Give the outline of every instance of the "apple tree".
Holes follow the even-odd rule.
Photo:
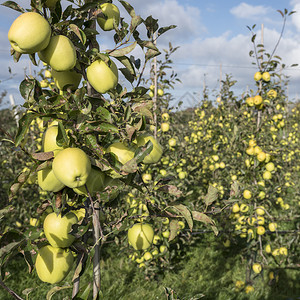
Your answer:
[[[126,1],[93,1],[69,0],[70,4],[63,9],[60,1],[31,0],[30,8],[26,9],[11,0],[2,4],[21,13],[9,30],[8,37],[12,47],[11,53],[16,63],[26,54],[36,66],[41,60],[45,68],[43,81],[28,75],[20,84],[19,91],[24,100],[25,113],[20,120],[15,137],[7,137],[19,151],[24,152],[31,162],[27,170],[18,175],[10,187],[9,199],[19,198],[27,181],[35,176],[40,191],[39,206],[29,225],[17,232],[6,232],[1,238],[0,258],[1,274],[5,273],[5,267],[16,254],[22,253],[31,271],[36,270],[41,280],[53,284],[61,282],[74,267],[72,298],[85,299],[92,293],[94,299],[101,297],[100,248],[105,251],[104,244],[108,241],[127,243],[127,230],[130,244],[138,250],[143,250],[152,243],[154,233],[145,234],[145,228],[154,228],[154,219],[170,217],[170,239],[174,237],[179,227],[177,217],[184,218],[190,230],[200,214],[177,202],[179,191],[167,182],[161,181],[152,188],[147,188],[140,174],[145,165],[158,163],[164,149],[149,131],[149,125],[153,123],[152,100],[147,93],[149,89],[141,84],[148,62],[161,53],[153,41],[153,35],[160,36],[176,26],[159,27],[158,21],[151,16],[143,18],[137,14],[132,6]],[[145,194],[142,205],[145,214],[131,214],[124,203],[123,190],[133,189]],[[34,141],[36,145],[35,151],[27,147],[26,140],[32,125],[39,121],[40,137]],[[80,287],[80,278],[90,266],[93,270],[93,282],[86,287]],[[107,30],[114,45],[109,49],[101,49],[101,38]],[[131,234],[128,230],[135,223],[142,229]],[[21,298],[1,281],[4,288],[17,299]],[[172,202],[164,201],[164,195],[172,194]],[[54,293],[65,287],[54,287],[49,293]],[[133,53],[141,53],[142,58],[134,58]],[[127,16],[120,16],[121,7]],[[7,208],[0,213],[7,214]]]

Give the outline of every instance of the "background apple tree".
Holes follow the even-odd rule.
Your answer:
[[[51,211],[64,215],[72,210],[84,212],[79,222],[72,226],[72,234],[77,238],[70,248],[77,258],[73,279],[73,287],[72,298],[87,300],[93,289],[93,299],[101,298],[100,277],[100,248],[104,253],[106,243],[114,242],[118,244],[127,243],[127,230],[136,222],[153,223],[154,219],[167,217],[171,219],[169,226],[170,235],[169,240],[174,239],[179,229],[179,219],[186,222],[191,231],[193,227],[193,220],[203,220],[203,216],[177,201],[181,192],[174,186],[163,180],[158,182],[153,186],[146,186],[140,173],[144,167],[143,160],[154,149],[151,141],[137,148],[135,140],[140,135],[149,132],[149,127],[153,122],[153,113],[152,100],[147,93],[149,88],[142,85],[145,71],[149,62],[160,53],[153,40],[176,26],[159,27],[158,21],[150,16],[145,19],[141,18],[127,1],[114,1],[115,5],[124,7],[131,21],[127,23],[121,15],[120,23],[114,22],[111,37],[116,45],[111,49],[101,49],[101,29],[96,23],[98,17],[107,18],[99,5],[112,1],[72,1],[63,11],[60,1],[31,1],[30,8],[23,8],[11,0],[2,4],[23,14],[29,11],[37,12],[47,20],[51,26],[52,36],[61,35],[69,38],[76,50],[77,61],[74,71],[82,76],[81,86],[74,91],[70,85],[61,90],[56,83],[48,84],[28,75],[20,84],[20,93],[24,99],[24,113],[19,122],[17,133],[13,136],[6,132],[5,137],[7,143],[11,143],[12,147],[26,157],[27,163],[25,169],[17,175],[9,190],[9,200],[12,204],[1,210],[1,217],[5,221],[13,208],[22,198],[22,191],[28,187],[28,183],[34,183],[37,172],[50,167],[54,157],[54,152],[44,152],[41,143],[43,133],[51,123],[59,126],[56,141],[60,147],[80,148],[88,155],[94,168],[117,178],[105,181],[105,188],[93,196],[88,190],[82,195],[77,194],[70,188],[66,187],[58,192],[47,192],[39,190],[38,199],[27,199],[28,210],[37,209],[29,226],[13,230],[7,227],[1,237],[0,262],[2,279],[5,272],[5,267],[14,256],[21,253],[28,265],[29,272],[34,272],[34,264],[38,250],[48,242],[42,231],[43,219]],[[112,61],[117,64],[119,72],[127,82],[122,86],[120,82],[106,93],[102,94],[96,92],[87,79],[87,67],[99,58],[110,67]],[[132,214],[119,195],[128,187],[145,195],[142,201],[143,209],[142,213]],[[135,147],[134,157],[125,164],[120,163],[113,154],[105,150],[115,142],[125,143],[130,148]],[[93,268],[93,284],[80,288],[80,278],[87,268]],[[24,55],[12,49],[11,53],[16,63]],[[145,57],[136,58],[130,54],[138,47]],[[1,285],[13,296],[17,299],[21,298],[1,281]],[[38,65],[39,57],[34,53],[29,55],[33,64]],[[60,287],[53,287],[49,295],[59,291]],[[32,130],[39,131],[38,134],[32,134]],[[32,147],[29,141],[35,141]],[[45,69],[50,70],[46,63]]]

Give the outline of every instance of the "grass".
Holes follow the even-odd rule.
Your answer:
[[[205,295],[201,299],[224,300],[232,299],[241,300],[293,300],[300,299],[300,270],[280,270],[278,282],[272,285],[268,285],[268,275],[266,271],[257,277],[253,285],[254,291],[248,294],[243,291],[237,291],[234,284],[238,280],[245,280],[245,268],[246,262],[240,259],[238,247],[225,248],[215,237],[198,239],[188,251],[185,258],[175,264],[173,270],[164,270],[153,279],[146,276],[143,270],[137,268],[135,264],[129,261],[125,255],[121,255],[115,246],[107,249],[110,255],[101,261],[102,275],[102,288],[104,299],[117,300],[144,300],[167,299],[163,287],[168,287],[174,290],[181,300],[200,299],[200,295]],[[27,299],[34,300],[45,299],[48,291],[53,286],[41,282],[37,277],[36,273],[28,274],[27,266],[19,256],[8,266],[7,271],[11,272],[11,276],[4,283],[25,299],[27,298],[21,292],[27,288],[33,288]],[[55,294],[51,300],[61,300],[72,293],[70,288]],[[0,288],[0,299],[14,299],[4,290]],[[91,282],[91,274],[87,272],[83,277],[81,284]],[[60,286],[68,283],[71,284],[72,274],[70,274]]]

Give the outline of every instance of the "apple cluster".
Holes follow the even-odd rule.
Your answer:
[[[64,90],[68,88],[73,91],[77,89],[82,79],[81,68],[77,60],[77,56],[75,47],[71,40],[66,36],[61,34],[54,34],[48,21],[39,12],[25,12],[16,19],[11,26],[8,33],[8,39],[14,51],[23,54],[33,54],[37,53],[39,58],[45,65],[49,65],[52,69],[51,73],[55,83],[60,90]],[[97,57],[86,69],[86,75],[89,82],[96,91],[103,94],[116,87],[118,80],[118,70],[116,65],[108,56],[105,61]],[[120,13],[118,7],[111,3],[105,3],[100,5],[101,12],[97,18],[97,22],[104,31],[112,30],[118,26],[120,19]],[[51,9],[55,8],[57,0],[49,0],[44,4]]]

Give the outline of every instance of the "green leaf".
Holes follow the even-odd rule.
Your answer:
[[[128,173],[134,173],[136,172],[138,167],[137,164],[136,158],[134,158],[124,164],[121,168],[120,170],[123,172]]]
[[[133,65],[131,60],[127,57],[125,56],[121,56],[119,57],[115,57],[127,68],[131,75],[136,76],[136,73]]]
[[[148,38],[151,38],[151,35],[158,30],[159,26],[158,25],[158,19],[154,19],[152,16],[148,16],[146,20],[145,21],[145,25],[147,30],[147,34]]]
[[[36,116],[36,114],[32,113],[27,113],[23,115],[19,121],[18,130],[15,139],[15,145],[17,148],[24,139],[27,133],[32,120],[34,120]]]
[[[131,19],[130,29],[129,27],[129,29],[131,33],[135,31],[138,26],[143,22],[143,20],[140,16],[136,15]]]
[[[210,217],[203,213],[196,211],[192,211],[192,215],[194,220],[199,221],[203,223],[211,225],[213,230],[216,236],[217,234],[218,236],[218,230],[215,224],[215,223]]]
[[[135,79],[135,78],[130,72],[127,68],[119,68],[119,69],[126,79],[131,83],[133,83]]]
[[[58,124],[58,133],[56,138],[56,142],[58,146],[61,146],[65,148],[68,147],[69,141],[69,140],[64,127],[61,121],[59,121]]]
[[[168,193],[173,196],[180,197],[182,195],[182,191],[179,190],[176,186],[172,185],[164,185],[160,186],[158,190],[163,192]]]
[[[172,25],[168,26],[159,28],[158,32],[158,36],[162,35],[162,34],[171,29],[173,29],[177,27],[176,25]]]
[[[208,191],[204,199],[205,204],[208,206],[213,203],[213,202],[217,200],[218,196],[218,189],[215,187],[211,185],[210,185],[208,189]]]
[[[55,156],[54,155],[53,151],[49,151],[51,152],[39,152],[31,154],[32,158],[33,158],[40,161],[46,161],[51,159]]]
[[[188,225],[191,231],[192,231],[193,227],[193,220],[192,215],[190,211],[185,205],[181,204],[177,205],[171,206],[169,206],[176,210],[179,214],[183,216],[187,222]]]
[[[134,9],[129,3],[125,1],[121,1],[119,0],[119,1],[123,6],[128,13],[132,18],[136,16]]]
[[[1,248],[0,249],[0,258],[1,258],[5,255],[12,252],[12,251],[20,245],[23,241],[23,240],[20,241],[12,242],[6,245]]]
[[[36,79],[32,78],[25,78],[21,83],[19,88],[20,92],[20,93],[25,100],[26,101],[31,101],[33,100],[38,101],[38,98],[41,94],[42,96],[42,91]]]
[[[118,133],[119,131],[118,127],[112,124],[106,123],[101,123],[98,127],[100,132],[107,132],[114,133]]]
[[[13,207],[9,205],[9,206],[6,207],[0,210],[0,220],[7,214],[13,210]]]
[[[99,106],[96,110],[97,114],[101,119],[102,120],[106,122],[111,123],[112,121],[111,113],[108,110],[101,106]]]
[[[20,6],[20,5],[13,1],[7,1],[1,4],[1,5],[5,6],[20,12],[22,13],[26,12],[25,9]]]
[[[58,292],[62,290],[69,289],[73,288],[72,287],[71,285],[66,285],[68,286],[61,286],[63,287],[56,286],[54,287],[50,290],[49,291],[46,296],[46,300],[51,300],[53,296],[54,295]]]
[[[230,197],[234,197],[238,195],[239,193],[239,185],[237,181],[234,181],[231,186],[230,195]]]
[[[178,224],[178,220],[174,219],[173,218],[170,222],[169,226],[170,230],[169,242],[170,241],[172,241],[177,235],[177,233],[180,228],[180,226]]]
[[[149,49],[148,49],[145,56],[146,60],[149,60],[161,54],[161,52],[157,50]]]
[[[82,291],[81,291],[77,294],[73,300],[88,300],[90,299],[90,295],[92,288],[92,287],[91,283],[89,283],[85,285],[82,289]]]
[[[134,50],[137,44],[136,40],[135,42],[134,42],[128,46],[120,49],[110,50],[106,50],[107,53],[111,56],[116,57],[120,57],[124,56]]]
[[[137,149],[135,153],[135,158],[137,162],[138,163],[142,162],[147,155],[151,152],[153,148],[153,145],[150,139],[143,147]]]
[[[69,26],[70,30],[74,32],[75,34],[79,39],[82,43],[84,46],[86,42],[86,36],[85,34],[78,26],[74,24],[70,24]]]
[[[82,251],[79,262],[78,263],[74,272],[73,279],[72,277],[72,282],[73,282],[78,278],[79,278],[84,270],[85,266],[85,262],[87,258],[87,253],[83,252]],[[88,231],[88,228],[87,229]]]
[[[94,135],[90,134],[87,134],[85,137],[86,142],[88,146],[92,148],[92,149],[96,154],[98,157],[102,159],[103,158],[104,150],[102,146],[101,146],[97,143],[97,139]]]
[[[132,108],[133,111],[142,115],[150,118],[153,119],[153,116],[151,111],[150,110],[152,106],[152,102],[151,101],[149,102],[140,102],[133,105]]]

